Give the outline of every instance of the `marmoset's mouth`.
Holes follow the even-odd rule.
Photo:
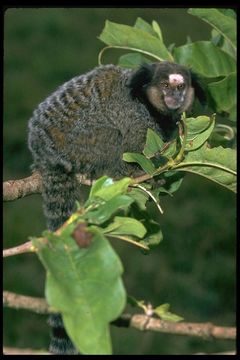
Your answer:
[[[169,109],[174,110],[180,108],[180,107],[182,103],[183,102],[178,100],[180,99],[177,99],[177,100],[171,97],[166,97],[165,96],[164,101],[166,105]]]

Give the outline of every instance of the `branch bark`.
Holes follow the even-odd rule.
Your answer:
[[[146,316],[147,315],[137,314],[132,315],[128,314],[123,314],[120,318],[113,322],[112,325],[123,327],[130,327],[142,331],[153,331],[171,334],[193,336],[205,339],[213,338],[218,339],[225,339],[232,340],[236,339],[236,327],[228,327],[216,326],[211,323],[188,323],[184,322],[176,323],[164,321],[160,319]],[[41,298],[35,298],[16,294],[8,291],[4,291],[3,296],[3,305],[7,307],[18,309],[24,309],[43,314],[48,314],[53,313],[53,309],[50,308],[45,299]]]
[[[12,201],[32,194],[41,193],[42,189],[42,180],[41,176],[38,172],[34,172],[32,175],[26,178],[17,180],[9,180],[4,182],[3,185],[3,201]]]
[[[6,355],[52,355],[52,354],[46,351],[42,350],[29,349],[25,348],[21,348],[3,347],[3,354]]]
[[[42,178],[40,173],[36,171],[30,176],[22,179],[16,180],[8,180],[3,183],[3,200],[4,202],[16,200],[20,198],[34,194],[40,194],[42,191]],[[77,173],[77,178],[80,184],[91,186],[93,182],[85,177],[85,176]],[[134,179],[135,184],[143,182],[147,180],[151,179],[151,175],[145,174]]]
[[[28,196],[34,194],[40,194],[42,191],[42,178],[40,173],[36,171],[30,176],[22,179],[16,180],[9,180],[4,182],[3,185],[3,201],[11,201]],[[77,178],[80,184],[82,184],[90,186],[92,183],[92,181],[87,179],[82,175],[78,173]]]
[[[39,350],[31,349],[23,348],[25,349],[19,348],[3,347],[3,354],[6,355],[53,355],[53,354],[43,350]],[[211,354],[206,353],[202,353],[192,354],[193,355],[236,355],[236,352],[234,351],[227,351],[229,352],[217,353],[209,353]]]
[[[3,250],[3,257],[7,257],[19,254],[30,252],[35,252],[35,249],[32,243],[32,241],[28,241],[18,246]]]
[[[44,298],[36,298],[28,296],[21,295],[11,292],[7,291],[3,291],[3,306],[12,308],[17,309],[23,309],[35,312],[41,314],[48,314],[52,312],[49,306]]]

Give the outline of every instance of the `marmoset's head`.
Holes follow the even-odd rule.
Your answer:
[[[159,112],[165,114],[170,114],[175,113],[179,114],[189,109],[194,101],[194,93],[203,104],[205,101],[205,94],[195,74],[193,74],[187,67],[171,62],[165,61],[160,63],[145,64],[135,71],[129,80],[128,85],[132,96],[139,98],[140,101],[150,103],[153,108]]]

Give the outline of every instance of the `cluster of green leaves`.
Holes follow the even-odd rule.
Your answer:
[[[154,221],[148,211],[147,202],[153,199],[162,214],[159,198],[164,195],[171,195],[180,188],[185,173],[190,172],[204,177],[236,193],[236,153],[234,149],[218,146],[213,148],[208,146],[208,140],[215,130],[215,115],[185,118],[185,113],[179,124],[179,132],[175,139],[166,143],[152,130],[148,130],[145,146],[142,153],[124,153],[124,161],[137,163],[146,173],[145,179],[154,178],[155,182],[145,182],[140,185],[138,180],[127,178],[116,181],[105,176],[97,180],[91,189],[88,200],[68,221],[61,230],[55,233],[45,232],[43,235],[47,242],[40,238],[33,241],[40,259],[47,270],[46,299],[54,311],[61,312],[67,332],[79,351],[84,354],[111,354],[111,340],[109,334],[109,323],[121,315],[126,303],[126,294],[121,278],[123,267],[120,260],[108,241],[111,236],[146,249],[162,241],[162,233],[159,224]],[[213,109],[217,112],[227,112],[231,121],[235,119],[236,92],[235,85],[236,81],[235,58],[236,54],[235,23],[235,14],[231,11],[208,9],[190,9],[189,13],[199,17],[213,26],[212,37],[210,41],[190,43],[180,47],[171,46],[167,48],[164,44],[160,27],[154,20],[151,25],[139,18],[133,27],[113,23],[108,20],[100,37],[108,46],[101,51],[99,59],[107,48],[127,49],[136,52],[123,55],[119,60],[119,66],[134,67],[145,62],[149,62],[149,56],[158,61],[167,60],[190,66],[204,77],[209,79],[207,90],[213,101]],[[153,309],[152,313],[166,320],[179,321],[180,317],[169,312],[169,304],[163,304]],[[144,302],[135,300],[135,304],[148,313]]]
[[[188,10],[188,13],[198,17],[209,24],[213,27],[210,41],[202,41],[192,42],[189,36],[187,44],[177,47],[171,43],[168,48],[164,43],[162,33],[159,24],[154,20],[151,25],[139,17],[133,26],[114,23],[107,20],[105,26],[99,38],[108,46],[103,49],[99,56],[99,62],[101,62],[101,58],[104,51],[111,48],[116,48],[135,51],[121,56],[118,63],[120,66],[134,68],[143,63],[147,63],[153,61],[174,61],[180,64],[188,66],[194,71],[206,79],[207,84],[206,88],[213,111],[221,113],[226,112],[230,120],[236,121],[236,15],[234,11],[230,9],[224,9],[194,8]]]
[[[152,245],[158,244],[162,238],[162,233],[159,225],[153,221],[147,211],[146,202],[153,197],[157,203],[157,197],[162,194],[171,194],[178,189],[182,181],[182,176],[178,177],[178,172],[187,171],[206,177],[233,191],[236,187],[236,169],[235,150],[220,148],[208,148],[206,142],[214,127],[214,117],[201,116],[197,118],[182,119],[182,130],[177,138],[170,143],[164,143],[160,137],[151,130],[148,131],[146,145],[142,154],[125,153],[123,158],[127,161],[136,162],[149,174],[149,178],[161,176],[164,182],[158,189],[152,189],[150,184],[141,185],[139,189],[134,179],[126,178],[116,181],[105,176],[97,180],[91,189],[89,197],[84,206],[72,215],[61,231],[56,233],[46,232],[42,235],[47,239],[47,244],[42,238],[33,240],[39,256],[47,271],[46,292],[47,301],[55,311],[61,312],[66,329],[70,337],[81,353],[88,354],[111,354],[111,342],[109,334],[109,323],[120,316],[125,306],[126,294],[121,278],[123,268],[119,258],[110,245],[107,238],[112,237],[117,238],[147,249]],[[180,317],[169,312],[168,305],[164,304],[154,309],[153,313],[165,320],[180,321]],[[74,230],[81,225],[85,225],[78,232]],[[139,302],[138,306],[143,308],[143,302]]]
[[[147,303],[147,304],[142,300],[138,300],[131,296],[128,296],[128,303],[132,305],[143,309],[143,310],[147,316],[151,316],[154,314],[161,318],[162,320],[174,322],[178,322],[182,320],[183,320],[183,318],[169,311],[170,307],[170,304],[166,303],[160,305],[155,308],[153,308],[151,304]]]
[[[111,343],[109,333],[109,323],[118,317],[124,309],[126,300],[126,293],[121,278],[123,268],[120,260],[108,241],[107,237],[119,238],[147,249],[150,243],[158,243],[161,239],[161,233],[158,226],[152,227],[145,218],[145,224],[138,220],[127,216],[133,203],[137,206],[143,207],[148,198],[139,196],[139,190],[129,191],[129,187],[132,183],[132,179],[124,178],[116,182],[105,176],[96,181],[91,189],[89,197],[84,206],[74,213],[60,231],[53,233],[47,231],[42,234],[46,241],[41,238],[32,239],[38,255],[47,271],[47,277],[45,295],[49,304],[54,310],[62,314],[65,327],[70,337],[81,353],[88,354],[111,354]]]
[[[151,130],[148,130],[146,144],[142,154],[130,153],[124,153],[124,159],[125,161],[138,163],[150,176],[158,176],[164,174],[169,178],[175,175],[179,171],[195,173],[216,182],[232,191],[236,192],[236,150],[219,146],[220,147],[210,148],[207,142],[214,128],[215,117],[199,116],[196,118],[181,119],[182,129],[183,133],[179,137],[168,143],[164,143],[158,135]],[[173,178],[172,186],[175,190],[179,188],[175,183],[175,178]],[[182,179],[177,180],[178,185]]]

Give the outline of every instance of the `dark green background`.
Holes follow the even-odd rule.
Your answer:
[[[154,19],[160,24],[166,46],[174,42],[177,46],[185,44],[188,35],[193,40],[209,40],[211,28],[200,20],[188,14],[186,9],[113,9],[109,8],[23,9],[7,9],[4,19],[4,141],[3,145],[4,167],[4,180],[21,178],[30,175],[31,156],[27,148],[27,124],[34,108],[58,86],[75,75],[86,72],[97,65],[97,55],[104,45],[98,38],[103,28],[106,19],[120,23],[133,25],[138,16],[150,22]],[[172,311],[182,316],[189,322],[212,322],[219,325],[235,326],[235,268],[236,212],[235,195],[229,191],[200,177],[188,175],[181,188],[173,198],[165,197],[160,200],[165,214],[159,218],[164,235],[164,241],[146,257],[139,250],[125,243],[112,243],[122,260],[125,269],[124,280],[128,293],[139,299],[150,301],[154,306],[167,302],[171,304]],[[181,336],[164,335],[160,333],[143,333],[130,329],[111,327],[114,354],[188,354],[200,352],[216,352],[234,349],[235,343],[231,341],[213,341]],[[27,241],[29,235],[39,235],[45,226],[41,205],[41,195],[33,195],[17,201],[4,204],[4,248],[12,247]],[[45,316],[37,315],[27,311],[4,309],[4,344],[8,346],[42,348],[47,348],[49,332]],[[4,259],[4,289],[32,296],[44,296],[44,271],[36,256],[31,254],[26,254]],[[115,61],[120,52],[111,50],[104,58],[105,62]]]

